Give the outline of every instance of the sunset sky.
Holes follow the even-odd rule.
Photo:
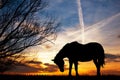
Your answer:
[[[35,58],[38,60],[29,64],[31,65],[19,65],[14,68],[10,70],[5,72],[6,73],[12,73],[21,74],[25,73],[30,74],[51,75],[67,75],[68,73],[68,62],[66,59],[65,64],[65,72],[61,73],[58,69],[58,67],[51,61],[63,46],[67,43],[69,43],[73,41],[77,41],[80,43],[82,42],[82,38],[81,29],[79,21],[78,7],[77,0],[47,0],[49,1],[49,5],[45,10],[50,14],[57,16],[61,24],[60,29],[60,30],[57,34],[57,39],[51,42],[54,42],[52,43],[49,42],[42,45],[31,48],[25,51],[25,52],[30,54],[26,55],[30,58]],[[120,75],[120,0],[81,0],[81,4],[83,19],[85,31],[84,34],[85,43],[92,42],[98,42],[102,44],[104,48],[106,56],[106,65],[101,69],[101,73],[104,75],[109,75],[107,74],[116,75]],[[92,61],[88,62],[79,62],[79,74],[82,75],[94,75],[96,74],[96,70],[95,66]],[[72,70],[73,72],[72,74],[74,75],[74,70]]]

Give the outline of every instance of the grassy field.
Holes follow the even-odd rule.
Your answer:
[[[30,76],[16,75],[0,75],[0,80],[120,80],[120,76],[118,76],[108,75],[99,77],[95,76],[80,76],[76,77],[74,76],[70,77],[66,76],[39,76],[41,75]]]

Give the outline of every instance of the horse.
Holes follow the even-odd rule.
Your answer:
[[[76,41],[73,42],[69,43],[68,43],[61,49],[52,61],[55,61],[53,62],[57,65],[61,72],[64,72],[64,60],[62,59],[67,58],[68,58],[69,62],[69,76],[71,76],[71,71],[73,63],[75,66],[76,76],[80,75],[78,73],[78,61],[83,62],[94,60],[93,61],[97,69],[97,76],[98,76],[102,75],[100,73],[100,69],[102,65],[102,68],[105,63],[104,59],[105,59],[104,49],[103,48],[101,44],[96,42],[92,42],[85,44],[81,44]]]

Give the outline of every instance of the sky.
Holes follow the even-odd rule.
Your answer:
[[[28,57],[32,58],[33,56],[38,59],[36,60],[38,61],[28,62],[31,64],[27,65],[19,65],[15,68],[8,71],[6,73],[14,74],[15,73],[35,74],[44,75],[67,75],[68,73],[68,61],[69,60],[65,59],[65,72],[61,73],[58,69],[58,67],[51,61],[63,46],[67,43],[69,43],[73,41],[77,41],[80,43],[82,43],[82,35],[80,23],[79,18],[79,13],[78,11],[79,9],[77,0],[48,0],[49,2],[49,6],[45,9],[48,13],[56,16],[60,22],[61,23],[60,30],[57,34],[57,39],[53,41],[53,43],[48,42],[40,46],[34,47],[29,49],[25,51],[29,53]],[[120,50],[120,0],[81,0],[82,18],[83,19],[84,27],[84,44],[88,43],[89,42],[98,42],[102,44],[104,48],[106,56],[106,65],[101,70],[102,74],[105,75],[109,75],[107,74],[114,75],[120,75]],[[88,62],[84,62],[86,63],[79,62],[79,71],[80,75],[95,75],[96,73],[96,69],[92,61]],[[74,70],[71,71],[73,71],[72,73],[74,76]]]

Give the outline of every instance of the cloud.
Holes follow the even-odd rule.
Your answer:
[[[44,63],[40,61],[30,61],[28,62],[30,66],[32,63],[32,67],[36,69],[40,72],[54,72],[58,71],[58,66],[53,64],[48,63]]]
[[[118,49],[120,47],[119,44],[120,44],[118,39],[114,38],[119,34],[120,26],[119,28],[120,23],[118,23],[120,18],[120,13],[117,14],[112,16],[97,23],[92,25],[85,28],[85,39],[86,43],[89,42],[98,42],[102,44],[103,44],[103,45],[105,49],[105,50],[107,53],[106,48],[107,50],[109,46],[109,52],[114,50],[117,51],[116,52],[117,54],[120,50],[115,50]],[[81,42],[81,30],[80,28],[76,26],[77,27],[64,28],[64,31],[63,32],[59,32],[58,35],[58,36],[55,42],[55,46],[54,44],[51,48],[50,46],[50,52],[49,50],[48,52],[49,48],[47,48],[46,46],[45,51],[47,51],[47,53],[41,54],[41,58],[42,58],[46,61],[45,63],[51,62],[46,60],[51,60],[57,53],[66,43],[71,43],[69,42],[76,41]],[[112,55],[110,54],[106,54],[106,58],[107,62],[111,62],[112,61],[116,62],[120,62],[120,57],[116,57],[119,55],[113,55],[115,53],[110,52],[112,53]],[[55,71],[59,69],[54,66],[56,65],[47,64],[43,64],[46,65],[46,70],[44,71],[52,71],[48,69],[49,68],[54,69],[56,70],[52,70]],[[66,66],[65,68],[67,68]]]
[[[57,65],[52,64],[48,63],[43,63],[40,61],[28,61],[24,64],[20,63],[15,65],[14,67],[4,73],[13,73],[17,74],[26,73],[42,73],[55,72],[59,70],[57,69],[59,69]]]
[[[102,72],[105,76],[105,74],[108,75],[118,75],[119,76],[120,75],[120,71],[118,70],[103,70]]]
[[[118,35],[118,38],[120,38],[120,35]]]
[[[43,64],[47,67],[43,70],[46,72],[54,72],[58,71],[58,66],[53,64],[45,63]]]
[[[55,72],[58,71],[59,68],[58,67],[57,65],[51,64],[49,63],[36,62],[36,61],[29,62],[32,64],[32,66],[29,64],[29,65],[23,65],[21,66],[19,65],[19,66],[15,66],[16,67],[10,70],[11,72],[19,72],[19,73],[30,73],[30,72],[39,72],[39,73],[43,73],[43,72],[46,73],[46,72]],[[33,64],[34,64],[34,65]]]
[[[115,70],[106,69],[102,70],[101,69],[101,73],[102,75],[106,75],[106,76],[108,75],[115,76],[113,75],[117,76],[118,75],[119,76],[120,75],[120,71],[119,70]],[[91,71],[87,71],[89,75],[96,75],[96,70],[89,70]]]
[[[120,55],[117,55],[109,54],[108,53],[106,54],[105,55],[106,58],[113,59],[120,58]]]
[[[98,42],[102,44],[104,47],[106,52],[106,50],[109,50],[109,52],[112,51],[112,53],[118,53],[120,50],[118,49],[120,46],[119,38],[116,37],[116,35],[117,37],[120,31],[120,26],[119,28],[120,22],[119,24],[120,18],[120,13],[117,14],[112,16],[108,18],[94,24],[90,26],[86,27],[85,28],[84,36],[85,38],[85,43],[92,42]],[[66,28],[65,27],[63,32],[59,32],[58,35],[58,36],[55,42],[55,50],[58,50],[59,51],[65,44],[73,41],[77,41],[81,43],[82,41],[81,28],[78,26],[73,26],[75,27]]]
[[[6,73],[13,73],[17,74],[26,73],[32,73],[40,71],[39,70],[39,68],[37,68],[27,65],[23,64],[25,65],[16,65],[11,69],[5,72]]]
[[[27,61],[24,63],[36,64],[42,64],[42,62],[40,61]]]
[[[105,57],[107,61],[108,62],[120,62],[120,55],[118,54],[119,55],[115,54],[117,55],[107,53],[106,55],[105,53]]]

